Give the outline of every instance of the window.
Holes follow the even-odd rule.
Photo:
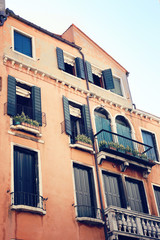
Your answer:
[[[122,92],[121,83],[120,79],[116,77],[113,77],[114,87],[115,88],[111,89],[111,92],[115,93],[121,96],[123,96]]]
[[[115,206],[123,208],[129,208],[134,211],[148,213],[148,209],[145,195],[144,188],[142,182],[137,180],[126,177],[123,182],[121,175],[110,173],[103,171],[102,173],[104,185],[104,190],[106,199],[106,203],[108,207],[112,205],[113,206]]]
[[[107,206],[111,206],[109,205],[120,207],[124,207],[124,205],[122,197],[124,193],[123,194],[123,189],[121,185],[121,178],[117,175],[112,174],[103,172],[103,178],[105,194],[106,199],[107,203]]]
[[[19,32],[15,30],[14,31],[14,50],[19,52],[30,57],[33,57],[32,50],[32,38]]]
[[[81,166],[83,165],[74,164],[74,178],[75,182],[76,200],[77,204],[76,205],[78,217],[87,217],[96,218],[96,208],[95,189],[93,180],[93,176],[92,169],[87,167]]]
[[[108,132],[102,131],[101,133],[97,135],[98,143],[99,143],[104,140],[107,142],[109,142],[113,141],[112,139],[111,128],[109,116],[107,112],[102,108],[97,108],[96,110],[95,108],[94,114],[95,116],[96,130],[98,132],[102,130],[110,131]]]
[[[38,161],[38,157],[36,152],[16,146],[14,146],[14,205],[24,205],[33,207],[37,207],[40,206],[39,186],[39,182]]]
[[[41,102],[41,89],[35,86],[28,86],[28,85],[18,81],[13,77],[9,75],[8,78],[8,95],[7,110],[7,114],[13,117],[14,116],[23,112],[25,113],[25,115],[34,120],[37,120],[40,126],[42,125],[42,121]]]
[[[119,144],[121,144],[125,147],[129,146],[129,148],[133,149],[133,147],[132,140],[128,140],[131,139],[132,138],[131,133],[131,129],[129,124],[127,120],[122,116],[117,116],[116,118],[116,122],[117,132],[118,134],[123,136],[123,137],[119,136],[118,135],[118,140]],[[130,138],[129,139],[125,139],[124,137]]]
[[[92,134],[90,118],[88,107],[87,105],[79,105],[75,103],[70,101],[65,97],[63,95],[64,119],[65,117],[65,130],[68,135],[70,135],[71,141],[71,143],[75,143],[75,139],[77,135],[82,134],[84,134],[92,139]]]
[[[126,186],[128,199],[129,205],[131,208],[131,210],[148,213],[148,211],[146,199],[144,190],[142,182],[140,182],[140,181],[128,178],[126,178]]]
[[[156,200],[158,211],[160,216],[160,187],[156,186],[153,186]]]
[[[155,135],[152,133],[142,130],[142,135],[144,144],[148,145],[152,147],[152,149],[150,149],[150,150],[146,152],[147,158],[154,161],[158,161],[157,147],[156,142]],[[147,146],[145,150],[149,149],[147,148]]]

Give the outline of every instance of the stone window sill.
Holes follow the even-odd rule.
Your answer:
[[[11,210],[15,210],[19,211],[30,212],[42,215],[45,215],[46,213],[46,211],[40,208],[33,207],[25,205],[12,205],[11,208]]]

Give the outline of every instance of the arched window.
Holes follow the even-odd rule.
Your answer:
[[[116,119],[116,123],[117,133],[120,135],[122,135],[122,137],[120,136],[118,136],[118,142],[126,147],[128,146],[132,149],[133,147],[132,140],[128,140],[131,139],[132,138],[131,135],[131,129],[129,124],[127,120],[122,116],[117,116]],[[126,137],[129,138],[129,139],[124,138]]]
[[[109,116],[107,112],[102,108],[100,107],[101,108],[96,108],[94,112],[95,118],[96,127],[96,131],[97,133],[102,130],[103,130],[102,132],[97,135],[98,143],[99,143],[104,140],[107,142],[113,141],[112,140],[111,128]],[[108,131],[110,132],[107,132]]]

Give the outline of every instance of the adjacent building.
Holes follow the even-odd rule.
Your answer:
[[[134,108],[128,82],[128,71],[73,24],[60,36],[50,32],[24,19],[5,7],[4,1],[0,1],[0,127],[0,220],[0,239],[9,240],[44,240],[53,239],[60,240],[64,239],[85,240],[111,240],[160,239],[160,167],[159,163],[160,131],[160,118]]]

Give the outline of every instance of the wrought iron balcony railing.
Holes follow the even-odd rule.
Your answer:
[[[144,239],[160,239],[160,217],[157,217],[152,215],[136,212],[129,210],[111,206],[111,207],[105,209],[106,222],[108,231],[108,239],[119,239],[118,236],[124,236],[128,237],[127,239],[131,238]]]
[[[103,151],[115,153],[115,154],[120,156],[124,156],[128,155],[129,158],[143,160],[150,162],[154,162],[158,160],[153,147],[137,141],[127,137],[121,135],[116,133],[105,130],[102,130],[95,134],[95,136],[97,139],[99,151]]]
[[[47,200],[38,194],[29,193],[23,192],[11,192],[11,206],[14,205],[21,205],[33,207],[41,209],[45,211],[46,211],[46,204],[45,201]]]

